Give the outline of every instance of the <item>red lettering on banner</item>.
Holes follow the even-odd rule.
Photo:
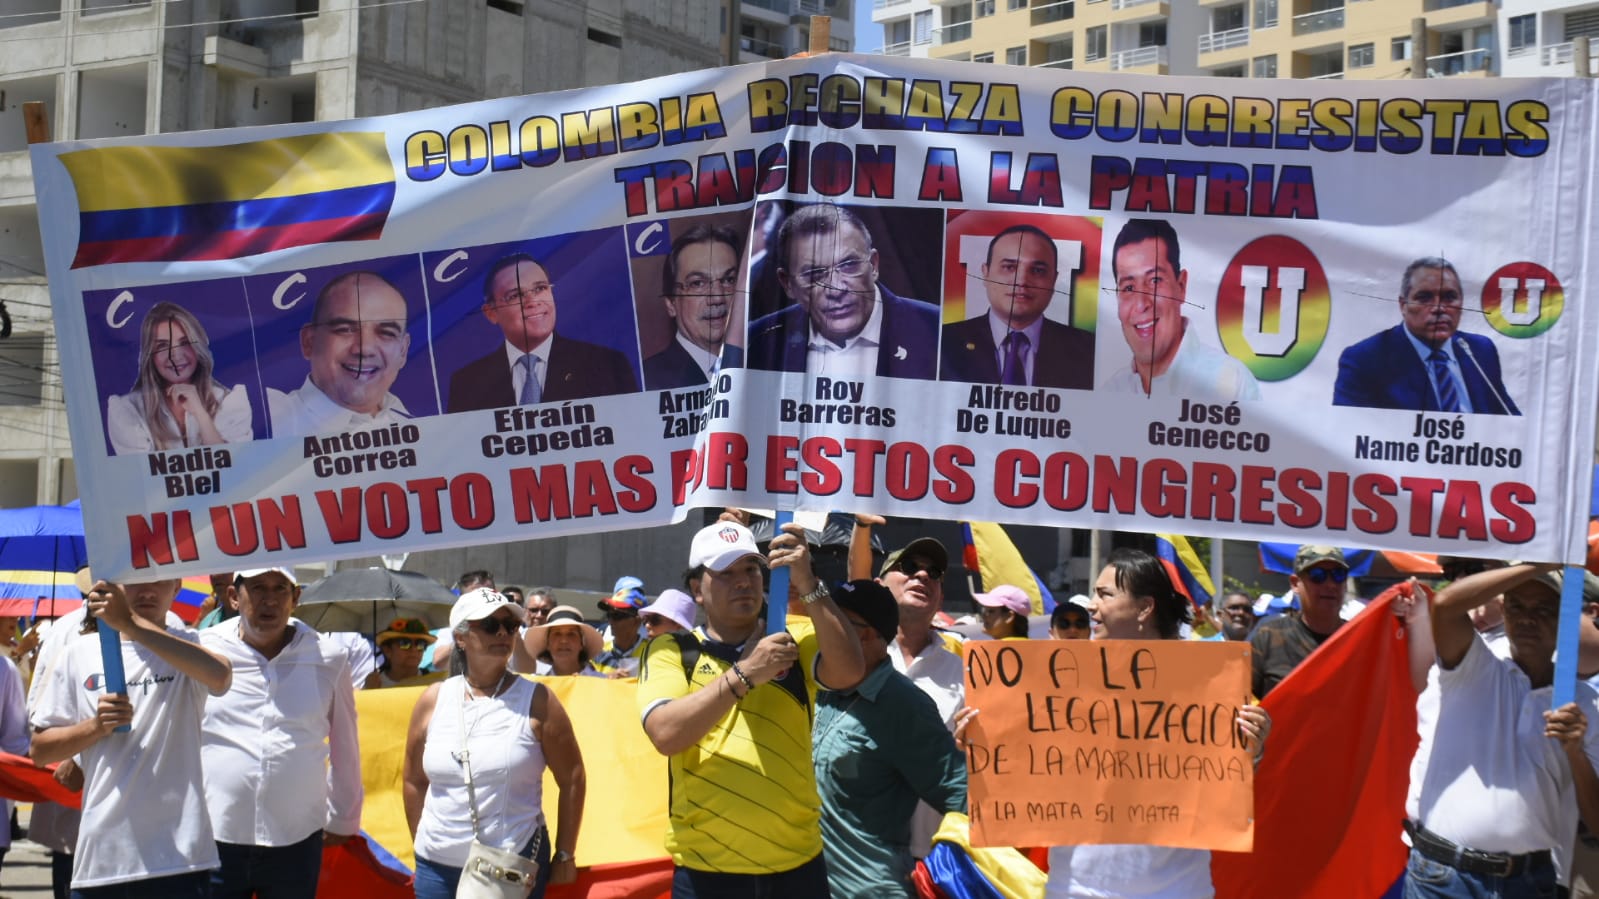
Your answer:
[[[1309,491],[1321,488],[1321,479],[1317,473],[1307,469],[1293,468],[1281,472],[1277,479],[1277,485],[1284,502],[1276,505],[1278,520],[1285,526],[1297,528],[1311,528],[1316,526],[1320,517],[1321,507],[1315,495]],[[1254,522],[1269,524],[1270,520],[1268,516],[1265,520]]]
[[[1324,526],[1336,530],[1344,530],[1348,527],[1349,508],[1348,504],[1349,490],[1349,475],[1344,472],[1329,472],[1327,478],[1326,502],[1327,506]]]
[[[940,445],[933,454],[933,467],[942,478],[934,481],[934,496],[945,503],[962,504],[972,501],[975,494],[975,481],[966,469],[976,464],[975,454],[967,447],[958,445]]]
[[[747,461],[749,457],[749,447],[747,439],[740,433],[718,432],[708,435],[705,446],[706,459],[704,475],[709,486],[714,489],[737,490],[746,490],[748,483]]]
[[[1115,504],[1114,511],[1120,514],[1134,514],[1136,510],[1138,461],[1133,457],[1126,456],[1116,459],[1106,456],[1097,456],[1094,463],[1093,480],[1093,507],[1095,512],[1106,513],[1111,511],[1111,502]]]
[[[833,460],[841,455],[843,451],[839,441],[829,437],[817,437],[805,441],[801,447],[802,459],[809,470],[801,474],[799,481],[801,487],[810,494],[820,496],[829,496],[837,493],[842,489],[843,479],[841,470]]]
[[[1018,483],[1018,478],[1036,478],[1039,473],[1039,462],[1033,454],[1025,450],[1013,448],[1001,451],[997,457],[995,465],[994,490],[996,500],[1007,507],[1016,508],[1025,508],[1037,502],[1039,492],[1037,487],[1030,483]]]
[[[1445,483],[1442,479],[1405,477],[1400,479],[1400,488],[1410,493],[1410,502],[1409,531],[1414,536],[1432,536],[1433,498],[1444,489]]]
[[[772,493],[797,493],[798,486],[791,476],[798,469],[798,460],[793,457],[799,446],[799,438],[785,435],[772,435],[768,437],[766,460],[766,491]]]
[[[1273,524],[1272,515],[1268,508],[1275,498],[1274,492],[1269,485],[1275,476],[1274,469],[1264,466],[1244,465],[1242,469],[1242,478],[1239,501],[1239,520],[1246,523],[1257,524]]]
[[[331,540],[337,544],[356,542],[361,538],[361,491],[359,487],[343,487],[336,493],[330,490],[318,490],[315,495]]]
[[[1355,527],[1366,533],[1390,533],[1397,527],[1397,512],[1393,505],[1384,497],[1397,495],[1398,489],[1393,479],[1383,474],[1368,473],[1357,476],[1354,480],[1353,490],[1355,499],[1361,507],[1353,511],[1352,520]]]
[[[692,449],[672,451],[669,458],[670,471],[672,476],[671,493],[673,506],[681,506],[685,504],[688,487],[695,475],[695,470],[701,456]]]
[[[871,497],[875,495],[875,476],[877,458],[885,452],[887,447],[886,443],[880,440],[855,438],[844,440],[844,449],[853,456],[852,466],[854,474],[852,492],[859,497]]]
[[[1480,485],[1474,482],[1460,481],[1451,481],[1443,499],[1437,529],[1437,537],[1457,539],[1463,534],[1468,539],[1481,541],[1489,537]]]
[[[653,463],[649,457],[642,455],[629,455],[616,460],[614,472],[617,484],[624,488],[617,496],[617,501],[623,511],[636,513],[648,511],[656,505],[655,487],[646,476],[653,472]]]
[[[442,476],[408,480],[405,486],[418,501],[418,514],[420,522],[420,530],[425,533],[437,533],[442,531],[443,515],[439,497],[449,484]]]
[[[572,514],[576,517],[591,517],[597,512],[603,515],[615,515],[618,511],[611,490],[605,463],[600,460],[591,459],[577,462],[574,467],[573,499]]]
[[[1069,452],[1053,453],[1044,462],[1043,493],[1046,503],[1053,508],[1066,511],[1074,511],[1082,507],[1088,496],[1088,464],[1079,454]]]
[[[186,510],[174,510],[171,516],[175,550],[180,561],[196,561],[199,557],[190,512]]]
[[[475,472],[469,472],[458,476],[451,481],[449,486],[452,518],[456,525],[465,530],[479,530],[495,522],[495,513],[492,484],[486,475]]]
[[[131,556],[135,568],[148,568],[154,558],[154,564],[172,564],[173,555],[166,524],[166,512],[152,513],[148,522],[143,516],[131,515],[127,517]]]
[[[241,502],[225,506],[216,506],[209,509],[214,539],[219,549],[227,555],[236,556],[248,555],[256,550],[259,543],[255,525],[255,518],[250,502]]]
[[[918,443],[900,442],[890,446],[887,454],[884,480],[887,491],[893,498],[903,501],[913,501],[921,499],[927,494],[930,463],[929,455],[925,447]]]
[[[1234,494],[1237,484],[1236,475],[1230,466],[1209,462],[1196,462],[1193,467],[1190,506],[1192,518],[1202,520],[1234,521],[1236,517],[1234,510]]]
[[[303,549],[306,545],[304,523],[300,505],[300,497],[289,493],[278,500],[263,497],[256,501],[256,510],[259,517],[262,542],[266,549],[276,551],[284,548]]]
[[[405,491],[400,485],[390,482],[380,482],[367,488],[364,494],[364,504],[370,532],[375,536],[384,539],[390,539],[404,535],[409,529],[409,509]]]
[[[1537,502],[1536,490],[1530,485],[1517,482],[1505,482],[1493,485],[1490,492],[1490,502],[1494,509],[1502,518],[1491,523],[1490,528],[1494,538],[1502,542],[1518,544],[1531,541],[1536,535],[1537,521],[1523,505]]]
[[[510,471],[514,519],[519,523],[528,524],[536,520],[543,521],[570,518],[571,510],[564,465],[550,464],[536,470],[530,467],[515,468]]]
[[[1186,472],[1181,464],[1171,459],[1153,459],[1145,463],[1141,479],[1142,502],[1146,514],[1159,518],[1180,517],[1184,510],[1184,485],[1186,481]]]

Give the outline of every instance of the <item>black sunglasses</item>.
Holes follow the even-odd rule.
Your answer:
[[[495,636],[502,632],[514,633],[518,624],[510,618],[491,617],[474,622],[473,626],[487,636]]]
[[[901,557],[895,567],[902,573],[909,577],[914,577],[925,571],[929,580],[936,581],[941,580],[945,574],[944,569],[930,563],[923,565],[909,558]]]
[[[383,648],[391,648],[399,650],[423,649],[428,645],[425,640],[408,638],[397,638],[384,642]]]
[[[1058,626],[1064,628],[1086,628],[1090,626],[1089,619],[1085,617],[1073,616],[1068,616],[1061,619]]]
[[[1324,568],[1311,568],[1304,572],[1302,576],[1314,584],[1322,584],[1329,580],[1337,584],[1343,584],[1349,576],[1347,569],[1341,568],[1328,569]]]
[[[665,622],[666,619],[662,616],[654,614],[647,614],[642,616],[642,622],[647,626],[656,626]]]
[[[629,619],[637,616],[636,612],[628,610],[617,610],[613,609],[606,611],[605,616],[607,620],[614,621]]]

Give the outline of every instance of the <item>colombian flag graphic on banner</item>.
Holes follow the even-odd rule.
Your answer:
[[[205,147],[121,146],[74,151],[60,156],[73,182],[80,209],[79,240],[73,268],[120,262],[202,261],[235,258],[317,243],[380,238],[396,192],[395,178],[382,132],[348,132],[305,135],[250,143]]]

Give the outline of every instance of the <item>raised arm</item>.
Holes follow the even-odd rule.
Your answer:
[[[86,606],[92,616],[117,630],[123,638],[145,646],[182,674],[204,685],[212,695],[220,695],[226,692],[231,684],[231,664],[223,657],[199,645],[172,635],[163,622],[152,622],[132,613],[123,586],[99,580],[86,599]]]
[[[1561,565],[1523,563],[1469,575],[1451,583],[1437,594],[1433,602],[1431,618],[1432,630],[1439,665],[1445,669],[1453,669],[1462,661],[1475,635],[1475,628],[1469,614],[1471,610],[1512,589],[1543,572],[1559,570]]]
[[[848,690],[860,682],[866,673],[859,639],[830,596],[824,596],[809,604],[809,613],[814,626],[818,652],[816,676],[823,686],[836,690]],[[769,564],[773,567],[788,566],[794,587],[804,596],[813,592],[820,583],[812,568],[802,525],[790,523],[783,527],[783,533],[775,536],[770,545]],[[768,601],[783,601],[779,596]]]

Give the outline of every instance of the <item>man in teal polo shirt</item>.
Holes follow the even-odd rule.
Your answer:
[[[898,631],[898,606],[889,588],[868,579],[840,585],[834,601],[859,634],[867,677],[852,690],[820,692],[814,728],[814,767],[822,805],[821,827],[832,899],[872,899],[916,896],[910,877],[915,861],[910,852],[911,820],[918,799],[941,811],[966,812],[967,780],[964,759],[931,698],[895,669],[889,659],[889,645]]]

